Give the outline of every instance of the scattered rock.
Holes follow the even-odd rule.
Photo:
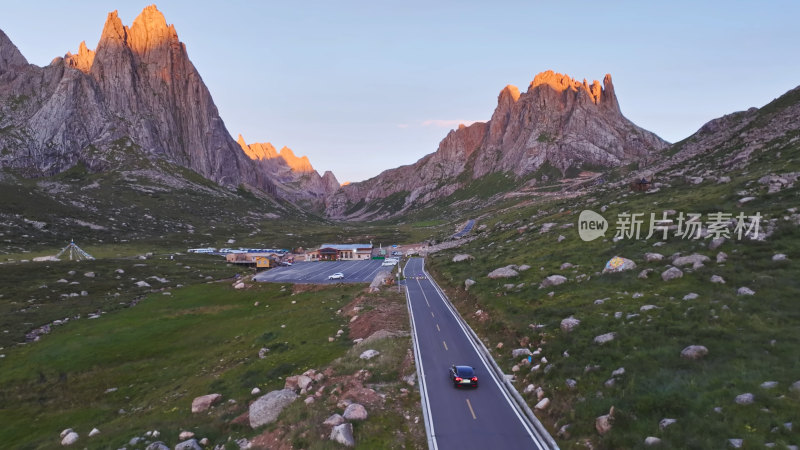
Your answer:
[[[604,382],[604,386],[607,388],[611,388],[615,386],[616,382],[616,379],[614,378],[610,378]]]
[[[550,404],[550,402],[549,398],[544,398],[538,402],[535,406],[534,409],[538,411],[540,411],[544,410],[548,408]]]
[[[566,238],[565,236],[561,235],[559,235],[557,239],[557,243],[558,241],[559,243],[565,240]]]
[[[526,271],[530,269],[532,267],[526,264],[523,264],[518,267],[518,271]]]
[[[78,433],[77,433],[73,431],[70,431],[64,435],[62,440],[61,441],[61,445],[64,446],[68,446],[74,444],[78,441],[79,437]]]
[[[763,389],[773,389],[777,387],[778,386],[778,382],[774,381],[767,381],[765,382],[764,382],[759,386]]]
[[[663,281],[668,281],[683,277],[683,272],[679,269],[675,267],[671,267],[662,273],[661,277]]]
[[[580,324],[580,320],[571,316],[566,318],[561,321],[560,326],[561,330],[565,332],[571,332],[574,328]]]
[[[594,338],[594,342],[597,344],[604,344],[606,343],[614,340],[617,334],[616,332],[611,332],[600,335],[599,335]]]
[[[560,270],[566,270],[574,267],[574,265],[568,262],[566,262],[562,264],[561,263]]]
[[[504,278],[508,278],[518,276],[518,272],[509,266],[505,267],[499,268],[491,272],[487,276],[491,279]]]
[[[532,352],[527,348],[520,348],[512,350],[512,357],[515,358],[532,355]]]
[[[381,352],[371,349],[370,349],[361,353],[360,357],[358,358],[368,360],[381,354],[379,353]]]
[[[100,430],[96,428],[94,428],[89,432],[88,436],[91,437],[93,437],[98,435],[100,434]]]
[[[605,267],[601,273],[609,273],[620,272],[634,269],[637,267],[635,262],[627,258],[617,256],[614,258],[618,258],[623,262],[615,267]]]
[[[607,433],[612,429],[614,418],[614,407],[612,406],[608,414],[597,417],[595,424],[596,429],[601,436]]]
[[[661,443],[661,439],[657,437],[650,436],[645,439],[644,444],[647,446],[651,446],[660,445]]]
[[[524,394],[528,394],[534,392],[534,390],[537,388],[532,384],[528,384],[523,391]]]
[[[655,305],[651,305],[647,304],[649,305],[644,305],[640,307],[640,311],[644,312],[647,311],[652,310],[657,308],[657,306]]]
[[[83,274],[85,275],[84,276],[88,278],[93,278],[97,275],[93,272],[87,272]]]
[[[698,254],[696,253],[688,256],[680,256],[673,259],[673,265],[680,267],[691,264],[695,266],[699,264],[701,265],[711,260],[710,258],[704,255]]]
[[[618,377],[623,375],[627,372],[626,371],[624,367],[621,367],[613,371],[612,372],[612,377]]]
[[[193,438],[188,440],[181,442],[174,447],[175,450],[203,450],[202,448],[198,443],[196,439]]]
[[[308,405],[312,404],[315,402],[315,398],[312,396],[308,396],[304,401],[305,404]]]
[[[687,294],[683,297],[683,300],[693,300],[698,298],[700,296],[696,293],[692,292]]]
[[[722,237],[716,237],[718,238],[713,238],[711,242],[709,243],[708,247],[711,251],[716,249],[726,242],[726,238]]]
[[[195,435],[193,432],[189,431],[182,431],[179,435],[179,440],[183,441],[186,440],[193,438]]]
[[[728,439],[728,442],[731,447],[736,448],[742,448],[743,443],[743,439],[734,438],[730,438],[732,439]]]
[[[740,287],[737,291],[737,295],[746,295],[751,296],[755,294],[755,291],[747,287]]]
[[[800,392],[800,380],[798,380],[791,385],[790,390],[796,392]]]
[[[191,408],[192,413],[198,413],[207,411],[212,405],[216,403],[222,398],[221,394],[209,394],[203,396],[197,397],[193,400]]]
[[[724,252],[719,252],[716,256],[716,262],[719,264],[726,262],[728,255]]]
[[[368,416],[366,408],[360,404],[356,403],[352,403],[346,407],[343,416],[344,420],[366,420]]]
[[[468,254],[457,254],[452,258],[452,262],[459,262],[472,260],[475,258],[474,257]]]
[[[680,356],[685,359],[693,360],[697,360],[702,358],[708,354],[708,350],[705,346],[699,345],[690,345],[682,350]]]
[[[262,392],[261,391],[258,387],[254,387],[251,391],[251,395],[258,395]]]
[[[725,279],[720,276],[716,275],[712,275],[711,279],[709,280],[713,283],[721,284],[725,284]]]
[[[464,283],[465,285],[465,289],[468,290],[469,290],[470,287],[476,284],[476,281],[471,279],[467,279]]]
[[[151,287],[151,285],[145,281],[138,281],[134,284],[138,287]]]
[[[560,285],[567,281],[566,277],[559,275],[552,275],[547,277],[540,283],[539,287],[540,289],[552,286]]]
[[[353,434],[353,429],[352,424],[348,423],[343,423],[333,427],[330,436],[330,440],[332,440],[348,447],[355,447],[355,440]]]
[[[649,268],[641,271],[638,276],[639,279],[646,279],[648,278],[648,274],[654,271],[654,270]]]
[[[649,253],[645,253],[645,260],[648,262],[660,261],[662,260],[664,256],[662,254],[658,253],[653,253],[647,252]]]
[[[570,389],[575,389],[577,386],[577,381],[573,379],[566,379],[565,382],[566,386]]]
[[[261,348],[258,353],[259,360],[260,359],[264,359],[269,351],[269,349],[267,348]]]
[[[148,445],[145,449],[146,450],[171,450],[169,446],[167,446],[164,442],[160,441],[156,441]]]
[[[772,261],[785,261],[789,258],[784,254],[779,253],[774,255],[773,254]]]
[[[339,414],[334,414],[329,417],[323,422],[323,425],[330,426],[336,426],[345,423],[345,419]]]
[[[659,426],[660,430],[664,430],[671,425],[677,422],[677,419],[668,418],[664,418],[659,422]]]
[[[296,400],[298,396],[293,390],[287,389],[273,391],[259,398],[250,405],[249,410],[249,419],[251,428],[256,428],[266,424],[274,422],[284,408]]]
[[[737,404],[742,405],[748,405],[753,403],[754,401],[754,395],[750,393],[744,393],[746,394],[741,394],[736,396],[735,401]]]

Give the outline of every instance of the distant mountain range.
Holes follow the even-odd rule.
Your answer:
[[[730,116],[710,122],[695,135],[667,150],[670,144],[623,117],[610,75],[591,83],[550,71],[538,73],[523,94],[514,85],[501,89],[491,120],[453,129],[440,143],[437,150],[413,164],[390,169],[366,181],[341,185],[331,171],[320,175],[306,157],[297,157],[287,146],[278,151],[271,143],[246,143],[241,134],[236,141],[227,130],[205,84],[188,57],[185,46],[155,6],[147,6],[130,27],[124,26],[115,12],[109,13],[96,49],[90,51],[82,41],[77,52],[58,57],[45,67],[31,65],[0,29],[0,165],[28,178],[53,176],[82,163],[90,172],[110,172],[160,160],[183,166],[223,186],[261,191],[317,214],[344,220],[373,220],[393,217],[428,206],[491,178],[493,193],[536,189],[557,179],[571,179],[587,173],[601,173],[624,166],[654,170],[667,168],[675,158],[688,158],[708,147],[716,139],[732,139],[735,128]]]

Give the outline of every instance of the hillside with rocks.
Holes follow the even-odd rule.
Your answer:
[[[494,113],[488,122],[479,122],[453,130],[442,140],[437,151],[408,166],[388,170],[369,180],[344,186],[327,200],[327,213],[330,217],[350,220],[396,216],[410,209],[447,196],[475,181],[494,174],[504,174],[509,177],[504,190],[509,191],[523,183],[531,185],[548,180],[550,176],[564,177],[591,170],[601,171],[637,162],[645,163],[658,158],[660,153],[669,144],[654,134],[638,127],[622,115],[610,75],[606,75],[602,84],[596,80],[590,85],[586,80],[579,82],[565,75],[548,71],[536,75],[525,94],[514,86],[507,86],[500,92]]]
[[[654,187],[644,192],[633,191],[623,175],[568,195],[483,210],[471,240],[462,239],[459,247],[434,253],[429,266],[447,286],[449,297],[480,336],[562,448],[637,448],[659,445],[664,448],[796,448],[800,441],[797,429],[800,383],[796,354],[800,321],[793,302],[800,293],[796,262],[800,257],[800,88],[795,88],[768,104],[710,121],[693,135],[665,150],[665,159],[653,167]],[[580,212],[589,208],[609,221],[605,236],[588,242],[579,238]],[[638,231],[624,226],[626,218],[638,213],[643,220]],[[686,225],[690,214],[701,214],[695,226]]]

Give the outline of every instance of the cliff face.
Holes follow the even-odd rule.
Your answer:
[[[240,133],[237,142],[247,156],[256,163],[259,170],[275,181],[277,192],[281,197],[314,209],[322,209],[324,205],[324,199],[341,187],[332,172],[328,171],[322,176],[315,170],[306,156],[297,157],[289,147],[284,147],[278,152],[271,143],[257,143],[247,144]]]
[[[0,166],[14,168],[29,176],[52,175],[83,161],[91,170],[104,170],[109,164],[108,150],[124,140],[132,141],[147,158],[163,158],[193,170],[218,183],[231,186],[246,184],[274,193],[275,185],[242,150],[230,136],[202,79],[188,57],[185,45],[179,41],[175,28],[167,23],[155,6],[147,6],[130,27],[123,26],[116,12],[109,13],[97,47],[93,52],[82,42],[76,54],[68,53],[45,67],[29,65],[6,35],[0,32],[0,149]]]
[[[512,85],[501,90],[494,113],[488,123],[479,122],[453,130],[442,140],[437,151],[424,157],[412,165],[386,171],[369,180],[344,186],[327,200],[327,215],[337,218],[374,218],[397,214],[414,205],[447,196],[472,180],[494,173],[508,173],[520,178],[532,174],[547,163],[565,174],[570,169],[593,168],[611,168],[642,159],[667,147],[667,143],[654,134],[640,128],[625,118],[621,113],[610,75],[606,75],[603,82],[579,82],[565,75],[549,71],[537,74],[524,94]],[[367,204],[391,196],[403,196],[402,207],[376,213],[356,206],[363,200]]]

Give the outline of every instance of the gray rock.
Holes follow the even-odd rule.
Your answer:
[[[531,267],[530,265],[524,264],[522,265],[520,265],[517,270],[521,272],[522,271],[526,271],[530,269]]]
[[[496,269],[488,274],[488,278],[494,279],[501,278],[508,278],[518,276],[518,272],[508,266],[500,268]]]
[[[784,254],[779,253],[774,255],[773,254],[772,261],[784,261],[788,260],[788,257]]]
[[[755,294],[755,291],[747,287],[740,287],[737,291],[737,295],[746,295],[751,296]]]
[[[693,300],[698,298],[700,296],[696,293],[692,293],[694,292],[686,294],[683,298],[683,300]]]
[[[764,382],[759,386],[763,389],[772,389],[777,387],[778,386],[778,382],[774,381],[765,381],[767,382]]]
[[[512,349],[512,357],[515,358],[532,355],[532,352],[527,348],[520,348],[516,349]]]
[[[188,431],[181,431],[179,435],[179,440],[184,441],[192,438],[195,436],[194,432]]]
[[[662,260],[664,256],[662,254],[658,253],[653,253],[647,252],[649,253],[645,253],[645,260],[648,262],[660,261]]]
[[[792,391],[796,392],[800,392],[800,380],[798,380],[791,385],[789,389]]]
[[[64,429],[60,434],[60,438],[63,438],[68,434],[74,431],[72,428],[66,428],[68,429]]]
[[[83,274],[85,275],[84,276],[89,278],[93,278],[97,275],[93,272],[87,272]]]
[[[138,281],[134,284],[138,287],[151,287],[151,285],[145,281]]]
[[[617,334],[616,332],[611,332],[600,335],[599,335],[594,338],[594,342],[597,344],[604,344],[606,343],[614,340]]]
[[[712,239],[708,246],[709,250],[714,250],[720,247],[720,246],[726,242],[726,239],[723,237],[720,237]]]
[[[663,281],[668,281],[683,277],[683,272],[679,269],[675,267],[668,268],[666,271],[662,272],[661,277]]]
[[[275,421],[284,408],[296,400],[299,396],[292,390],[285,389],[273,391],[259,398],[250,405],[249,410],[249,420],[252,428],[256,428]]]
[[[339,414],[334,414],[329,417],[323,422],[323,425],[330,426],[332,427],[335,426],[345,423],[345,419]]]
[[[196,439],[193,438],[188,440],[181,442],[174,447],[174,450],[203,450]]]
[[[78,441],[79,437],[78,433],[74,432],[75,431],[70,431],[65,435],[61,441],[61,445],[63,446],[67,446],[75,444]]]
[[[557,239],[557,243],[558,241],[559,243],[565,240],[566,238],[565,236],[561,235],[559,235]]]
[[[649,268],[641,271],[638,276],[639,279],[646,279],[648,278],[648,274],[654,271],[654,270]]]
[[[146,450],[171,450],[169,446],[167,446],[164,442],[160,441],[156,441],[148,445],[145,449]]]
[[[539,287],[540,289],[548,287],[560,285],[567,281],[566,277],[559,275],[552,275],[547,277],[540,283]]]
[[[618,377],[623,375],[627,372],[626,371],[624,367],[621,367],[613,371],[612,372],[612,377]]]
[[[604,382],[604,386],[607,388],[611,388],[615,386],[616,382],[616,379],[614,378],[610,378]]]
[[[464,283],[465,285],[465,289],[468,290],[469,290],[470,287],[476,284],[476,281],[475,281],[471,279],[467,279]]]
[[[191,408],[192,413],[198,413],[207,411],[212,405],[216,403],[222,398],[221,394],[208,394],[203,396],[197,397],[193,400]]]
[[[716,256],[716,262],[719,264],[726,262],[728,255],[724,252],[719,252]]]
[[[549,398],[543,398],[534,406],[534,410],[538,411],[542,411],[548,408],[550,404],[550,402]]]
[[[560,267],[560,270],[566,270],[574,267],[573,264],[572,264],[568,262],[564,262],[566,263],[562,263]]]
[[[330,440],[332,440],[348,447],[355,447],[355,440],[353,434],[353,429],[352,424],[348,423],[343,423],[333,427],[330,436]]]
[[[254,387],[251,391],[251,395],[259,395],[261,392],[260,388],[256,387]]]
[[[468,254],[457,254],[452,258],[452,262],[459,262],[472,260],[475,258],[474,257]]]
[[[754,395],[750,393],[746,393],[738,395],[737,395],[735,399],[735,402],[740,405],[748,405],[753,403],[754,401]]]
[[[577,386],[577,381],[573,379],[566,379],[565,382],[566,386],[570,389],[575,389]]]
[[[664,430],[671,425],[677,422],[677,419],[668,418],[664,418],[659,422],[659,426],[660,430]]]
[[[650,436],[645,439],[644,444],[647,446],[651,446],[660,445],[662,440],[656,437]]]
[[[720,276],[716,275],[712,275],[711,279],[709,280],[713,283],[721,284],[725,284],[725,279]]]
[[[680,256],[673,259],[673,265],[680,267],[680,266],[701,264],[710,261],[710,258],[704,255],[698,254],[697,253],[687,256]]]
[[[728,439],[729,446],[733,448],[742,448],[743,444],[743,440],[742,439],[734,438],[730,438],[732,439]]]
[[[595,427],[597,431],[601,436],[609,432],[612,428],[614,420],[614,407],[612,406],[608,414],[600,416],[596,418]]]
[[[657,306],[655,305],[644,305],[640,307],[640,311],[644,312],[647,311],[655,309],[657,309]]]
[[[88,436],[91,437],[93,437],[98,435],[100,434],[100,430],[96,428],[94,428],[89,432]]]
[[[356,403],[352,403],[346,407],[343,415],[343,419],[352,421],[355,420],[365,420],[369,417],[366,409],[363,405]]]
[[[380,352],[373,349],[370,349],[365,351],[360,354],[359,358],[362,359],[368,360],[381,354],[380,353]]]
[[[693,360],[697,360],[702,358],[708,354],[708,350],[705,346],[699,345],[690,345],[682,350],[680,356],[685,359]]]
[[[580,324],[580,320],[571,316],[566,318],[561,321],[560,326],[561,330],[565,332],[571,332],[574,328]]]

